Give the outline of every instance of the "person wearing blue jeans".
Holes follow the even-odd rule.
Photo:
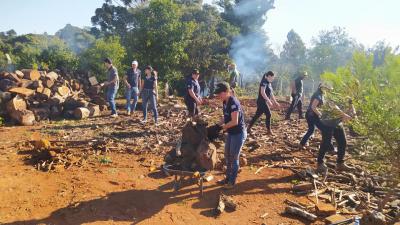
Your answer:
[[[111,59],[107,58],[104,61],[105,66],[107,69],[107,81],[99,85],[106,87],[107,87],[106,98],[107,96],[107,101],[109,102],[111,110],[111,117],[115,117],[114,118],[118,116],[116,108],[115,99],[119,86],[119,81],[118,72],[116,68],[112,65],[112,63]]]
[[[239,161],[240,153],[246,139],[247,135],[244,119],[244,115],[243,110],[240,103],[236,97],[232,95],[230,87],[228,83],[224,82],[218,84],[216,89],[214,93],[223,103],[223,119],[221,120],[222,128],[224,131],[228,133],[226,140],[225,147],[225,154],[226,166],[227,166],[225,179],[223,183],[225,189],[232,189],[236,183],[236,181],[239,169]]]
[[[321,114],[318,109],[324,102],[324,94],[322,88],[323,88],[320,84],[317,90],[312,96],[306,114],[306,118],[308,126],[308,129],[306,133],[300,142],[300,148],[304,149],[309,139],[313,134],[316,126],[320,129],[321,129],[321,125],[320,116]]]
[[[131,111],[135,111],[136,109],[137,104],[139,95],[140,84],[141,76],[141,72],[138,68],[138,63],[136,60],[132,62],[131,68],[127,70],[126,75],[124,78],[124,80],[126,88],[126,98],[127,102],[126,104],[127,114],[130,115]],[[133,97],[133,103],[130,102]]]
[[[156,126],[158,122],[157,101],[158,97],[157,76],[157,71],[154,71],[151,66],[147,66],[145,70],[145,75],[142,79],[141,84],[142,90],[141,88],[142,102],[143,113],[144,119],[143,117],[142,123],[146,123],[147,121],[147,110],[148,104],[149,102],[152,109]]]

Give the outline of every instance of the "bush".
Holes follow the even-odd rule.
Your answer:
[[[348,98],[353,99],[354,105],[358,114],[358,119],[353,121],[351,125],[354,130],[360,134],[365,136],[374,144],[368,148],[367,155],[373,158],[376,163],[385,162],[382,166],[387,164],[387,171],[393,174],[392,178],[400,179],[400,113],[400,100],[399,96],[400,90],[400,55],[388,55],[385,59],[385,63],[378,67],[373,67],[373,56],[369,56],[363,53],[356,53],[349,65],[338,69],[336,74],[330,73],[326,73],[322,75],[322,80],[331,83],[335,89],[333,96],[338,104],[345,104]]]

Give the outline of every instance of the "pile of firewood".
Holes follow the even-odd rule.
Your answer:
[[[20,125],[31,125],[36,121],[61,118],[59,117],[81,119],[89,117],[100,116],[100,109],[105,109],[105,102],[100,95],[100,86],[85,87],[80,80],[71,78],[70,76],[62,76],[55,72],[48,72],[31,69],[24,69],[18,70],[13,73],[7,72],[0,72],[0,115],[7,116]]]

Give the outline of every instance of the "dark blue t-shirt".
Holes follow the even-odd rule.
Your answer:
[[[197,98],[198,97],[200,96],[200,86],[198,81],[193,79],[192,77],[189,77],[186,82],[186,86],[187,90],[186,95],[186,99],[190,101],[194,101],[194,99],[190,96],[189,91],[191,88],[193,91]]]
[[[265,92],[268,97],[272,97],[271,96],[273,93],[272,85],[264,76],[260,83],[259,89],[257,102],[260,103],[265,103],[265,100],[261,94],[261,90],[264,86],[265,88]]]
[[[148,77],[146,76],[143,77],[144,83],[143,89],[144,87],[144,89],[148,89],[153,90],[154,88],[154,83],[155,83],[157,79],[153,76],[149,77],[151,78],[146,78]]]
[[[312,110],[312,106],[313,102],[315,99],[319,101],[318,107],[322,105],[323,105],[324,101],[324,99],[323,95],[321,91],[317,90],[312,96],[307,111],[310,115],[315,115],[314,111]]]
[[[234,127],[228,129],[227,132],[230,134],[237,134],[241,132],[245,129],[244,117],[244,113],[241,107],[240,103],[236,97],[232,96],[227,100],[227,101],[223,103],[224,123],[226,124],[232,120],[231,113],[234,112],[239,112],[238,125]]]
[[[126,73],[127,75],[127,79],[128,83],[132,86],[130,87],[138,87],[138,83],[140,82],[141,78],[141,71],[138,69],[135,70],[135,71],[131,68],[129,69],[128,69]]]
[[[303,90],[303,78],[301,77],[299,77],[295,79],[295,84],[296,94],[300,96],[302,96]]]

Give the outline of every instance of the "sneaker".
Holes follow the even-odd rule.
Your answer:
[[[325,163],[318,163],[316,171],[318,173],[326,173],[328,169],[328,168]]]
[[[354,169],[354,168],[349,166],[344,163],[338,163],[336,166],[336,170],[339,171],[350,171]]]
[[[216,183],[220,185],[225,185],[229,182],[228,181],[227,179],[220,179],[222,180],[218,180]]]
[[[117,118],[118,116],[118,114],[112,114],[111,117],[113,118]]]
[[[230,190],[234,188],[234,185],[229,183],[228,183],[224,185],[223,188],[224,189],[226,190]]]
[[[127,115],[130,116],[131,115],[131,111],[127,111]]]
[[[142,119],[144,120],[139,121],[144,124],[145,123],[147,123],[147,119]]]

